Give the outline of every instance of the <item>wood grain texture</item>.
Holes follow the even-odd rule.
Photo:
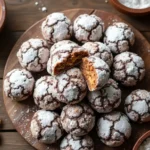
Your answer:
[[[25,101],[20,103],[11,101],[7,98],[6,98],[4,94],[4,101],[8,114],[11,119],[11,120],[18,131],[30,144],[40,150],[44,150],[48,149],[53,150],[58,150],[58,144],[47,146],[38,142],[36,139],[32,138],[31,133],[29,128],[30,124],[31,117],[32,117],[35,110],[37,109],[34,104],[33,101],[32,97]],[[146,40],[135,28],[132,29],[134,30],[136,37],[136,42],[134,46],[131,50],[139,54],[144,59],[146,67],[146,76],[142,82],[135,87],[126,89],[122,88],[123,90],[123,95],[122,99],[124,100],[125,97],[133,90],[137,88],[145,88],[146,90],[150,90],[150,85],[149,87],[146,83],[150,82],[150,64],[149,66],[150,55],[149,51],[150,47],[149,43]],[[37,23],[24,33],[15,45],[9,56],[5,69],[4,75],[9,71],[13,69],[13,68],[20,67],[16,57],[16,53],[21,44],[26,40],[32,37],[42,37],[39,29],[41,24],[41,21]],[[91,136],[94,138],[95,144],[95,149],[97,150],[100,148],[104,150],[124,150],[122,149],[131,150],[135,142],[141,134],[142,134],[149,129],[149,127],[150,123],[140,125],[132,123],[133,129],[131,138],[120,147],[118,148],[110,148],[106,146],[100,142],[96,135],[96,131],[91,132]],[[91,14],[92,12],[97,15],[101,17],[105,22],[106,27],[115,20],[116,21],[123,21],[119,17],[109,13],[91,9],[89,10],[79,9],[75,9],[77,10],[72,10],[64,11],[65,14],[72,20],[80,14],[85,13]],[[123,100],[121,107],[117,109],[120,110],[124,111],[123,106],[123,102],[124,104]]]
[[[51,13],[56,11],[60,11],[68,9],[79,8],[91,8],[98,9],[106,11],[117,14],[118,15],[129,22],[130,23],[136,28],[141,31],[149,31],[150,23],[150,19],[148,19],[148,16],[140,17],[135,17],[127,16],[125,15],[120,13],[108,3],[105,2],[105,0],[54,0],[42,0],[44,4],[48,9],[49,10],[45,13],[41,12],[35,5],[35,0],[4,0],[6,1],[7,9],[7,17],[6,24],[11,31],[16,31],[25,30],[28,28],[37,21],[41,19],[47,15]]]
[[[29,146],[29,144],[16,132],[1,132],[0,135],[0,142],[1,140],[0,145],[0,150],[35,150],[33,147]]]

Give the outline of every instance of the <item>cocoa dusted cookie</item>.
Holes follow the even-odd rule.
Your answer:
[[[47,64],[47,69],[48,73],[52,74],[53,75],[57,75],[73,67],[81,62],[82,58],[88,56],[88,52],[82,47],[78,46],[76,43],[69,41],[71,42],[68,42],[64,41],[64,44],[61,40],[61,44],[57,43],[57,45],[56,44],[55,49],[53,46],[50,52],[50,57]],[[60,46],[57,46],[58,44]]]
[[[13,100],[20,101],[27,99],[32,93],[34,86],[35,81],[31,73],[28,71],[24,69],[13,69],[12,71],[8,72],[6,76],[5,75],[4,84],[4,91],[7,97],[8,97]]]
[[[119,87],[118,88],[118,83],[112,79],[109,79],[107,83],[106,83],[104,87],[99,90],[91,92],[88,93],[88,100],[92,108],[96,110],[97,112],[102,113],[106,113],[111,112],[111,111],[119,106],[121,102],[121,91]]]
[[[111,51],[112,51],[112,53],[116,54],[124,52],[129,50],[132,45],[133,45],[135,41],[135,37],[134,33],[130,27],[126,24],[122,22],[116,22],[114,23],[106,29],[104,39],[104,43],[109,46]]]
[[[18,52],[17,51],[17,55],[20,65],[24,68],[32,72],[38,72],[42,71],[46,68],[48,59],[49,59],[49,54],[50,52],[46,41],[41,39],[30,39],[28,40],[22,44]]]
[[[129,94],[125,100],[125,110],[127,115],[132,121],[139,122],[139,123],[146,122],[150,121],[150,110],[149,112],[150,108],[150,92],[149,92],[145,90],[143,90],[139,89],[134,91],[130,94]]]
[[[137,84],[137,82],[141,81],[144,77],[145,73],[145,67],[144,62],[142,58],[136,54],[131,52],[124,52],[120,54],[119,54],[114,58],[113,69],[113,75],[114,79],[121,83],[122,84],[126,86],[133,86]]]
[[[61,142],[60,146],[60,150],[94,150],[94,143],[91,137],[87,135],[86,136],[78,137],[74,136],[70,134],[68,134]]]
[[[84,43],[90,41],[99,41],[101,38],[103,34],[104,30],[104,23],[101,18],[95,15],[81,14],[83,15],[78,16],[75,20],[73,26],[74,34],[76,39],[80,42]]]
[[[57,99],[61,102],[68,104],[74,104],[80,102],[86,95],[87,91],[87,87],[86,82],[79,68],[73,68],[69,70],[55,77],[55,78],[57,81],[57,91],[58,89],[57,95]]]
[[[116,147],[121,145],[122,144],[130,137],[131,133],[131,126],[128,119],[123,113],[114,111],[115,112],[107,113],[109,114],[104,114],[103,116],[99,118],[97,125],[97,133],[101,141],[108,146],[112,147]]]
[[[56,87],[57,85],[57,81],[54,77],[50,76],[44,76],[42,77],[36,81],[34,92],[33,96],[35,104],[39,107],[46,110],[54,110],[59,107],[60,107],[61,103],[57,100],[58,91]]]
[[[94,56],[89,56],[91,57],[86,57],[82,59],[81,70],[86,80],[89,90],[92,91],[98,90],[102,88],[108,81],[110,73],[110,71],[109,67],[103,60],[98,57]]]
[[[87,105],[83,103],[79,104],[73,105],[66,105],[63,109],[61,113],[61,121],[63,128],[66,132],[71,134],[72,135],[77,136],[81,136],[85,135],[89,132],[91,131],[95,124],[95,116],[93,110]]]
[[[86,43],[81,47],[84,47],[86,51],[87,49],[89,56],[96,56],[103,60],[107,63],[110,68],[113,62],[113,57],[109,47],[104,44],[100,42],[88,42]]]
[[[58,114],[52,111],[40,110],[38,110],[34,115],[32,118],[30,126],[30,129],[33,137],[38,140],[42,143],[49,144],[55,143],[63,134],[63,131],[62,126],[60,120],[60,118]]]
[[[69,19],[62,13],[56,12],[54,13],[53,13],[47,16],[46,18],[42,24],[41,28],[43,36],[48,42],[52,44],[57,42],[60,41],[67,39],[71,39],[70,38],[72,35],[72,27],[70,19]]]

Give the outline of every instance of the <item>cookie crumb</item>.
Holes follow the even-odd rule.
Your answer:
[[[46,7],[42,7],[41,11],[42,9],[42,12],[46,12],[47,10],[47,8]]]
[[[38,4],[39,6],[39,2],[35,2],[36,7]]]

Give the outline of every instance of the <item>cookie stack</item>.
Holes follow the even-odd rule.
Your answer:
[[[130,94],[125,101],[125,111],[127,116],[121,112],[114,110],[120,106],[122,92],[119,86],[126,86],[124,87],[134,86],[140,82],[144,77],[145,73],[145,68],[143,59],[135,53],[129,52],[130,48],[134,45],[135,41],[134,31],[128,25],[122,22],[116,22],[111,25],[105,30],[105,25],[102,19],[95,15],[82,14],[76,18],[72,24],[70,19],[62,13],[51,13],[43,22],[41,28],[43,39],[34,38],[28,40],[23,43],[17,53],[18,61],[23,69],[16,68],[7,74],[4,81],[4,91],[7,97],[16,101],[21,101],[26,99],[32,95],[35,103],[40,109],[33,115],[30,127],[33,138],[34,138],[45,144],[51,144],[56,142],[64,135],[65,135],[60,145],[60,150],[94,150],[94,142],[91,137],[87,134],[96,126],[97,135],[102,142],[107,145],[113,147],[119,146],[131,136],[131,125],[128,118],[129,118],[133,121],[142,122],[150,121],[150,115],[149,111],[150,107],[149,103],[150,99],[150,93],[147,91],[138,89]],[[44,70],[46,69],[49,75],[45,74],[35,81],[34,76],[35,74]],[[62,111],[58,114],[58,109]]]

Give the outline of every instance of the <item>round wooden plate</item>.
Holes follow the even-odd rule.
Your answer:
[[[30,121],[32,117],[34,112],[38,109],[35,105],[33,101],[33,98],[31,97],[25,101],[21,102],[13,102],[3,94],[4,101],[6,109],[11,120],[14,126],[21,135],[23,137],[34,147],[37,149],[42,150],[58,150],[59,148],[59,141],[55,144],[51,145],[47,145],[39,143],[36,139],[32,138],[30,130]],[[143,89],[150,90],[150,46],[146,39],[142,36],[140,32],[138,31],[133,27],[132,27],[135,34],[136,40],[134,47],[130,50],[138,54],[144,59],[146,68],[146,76],[143,81],[136,86],[137,87],[129,88],[125,88],[121,87],[123,91],[122,98],[122,103],[120,107],[116,110],[124,111],[123,107],[124,99],[132,90],[139,88]],[[31,38],[42,38],[41,31],[40,27],[43,20],[41,20],[35,24],[26,31],[17,42],[13,48],[9,56],[5,67],[4,76],[5,78],[6,73],[10,71],[15,68],[20,68],[16,55],[16,53],[23,42]],[[94,128],[93,131],[89,134],[93,137],[95,144],[95,149],[97,150],[101,149],[102,150],[131,150],[134,144],[138,138],[140,136],[146,131],[150,129],[150,125],[149,123],[140,125],[138,124],[132,123],[133,131],[132,129],[132,134],[129,140],[124,143],[121,147],[116,148],[112,148],[108,147],[101,143],[96,134],[96,130]],[[111,23],[121,21],[126,22],[122,20],[122,19],[115,15],[110,13],[98,10],[88,9],[72,9],[74,10],[69,10],[63,11],[64,14],[69,17],[72,21],[79,15],[85,13],[90,14],[94,14],[100,17],[104,20],[106,29]],[[46,73],[42,73],[36,74],[36,78]],[[100,116],[98,113],[96,117]]]
[[[0,32],[4,24],[6,15],[6,9],[4,0],[0,0]]]

